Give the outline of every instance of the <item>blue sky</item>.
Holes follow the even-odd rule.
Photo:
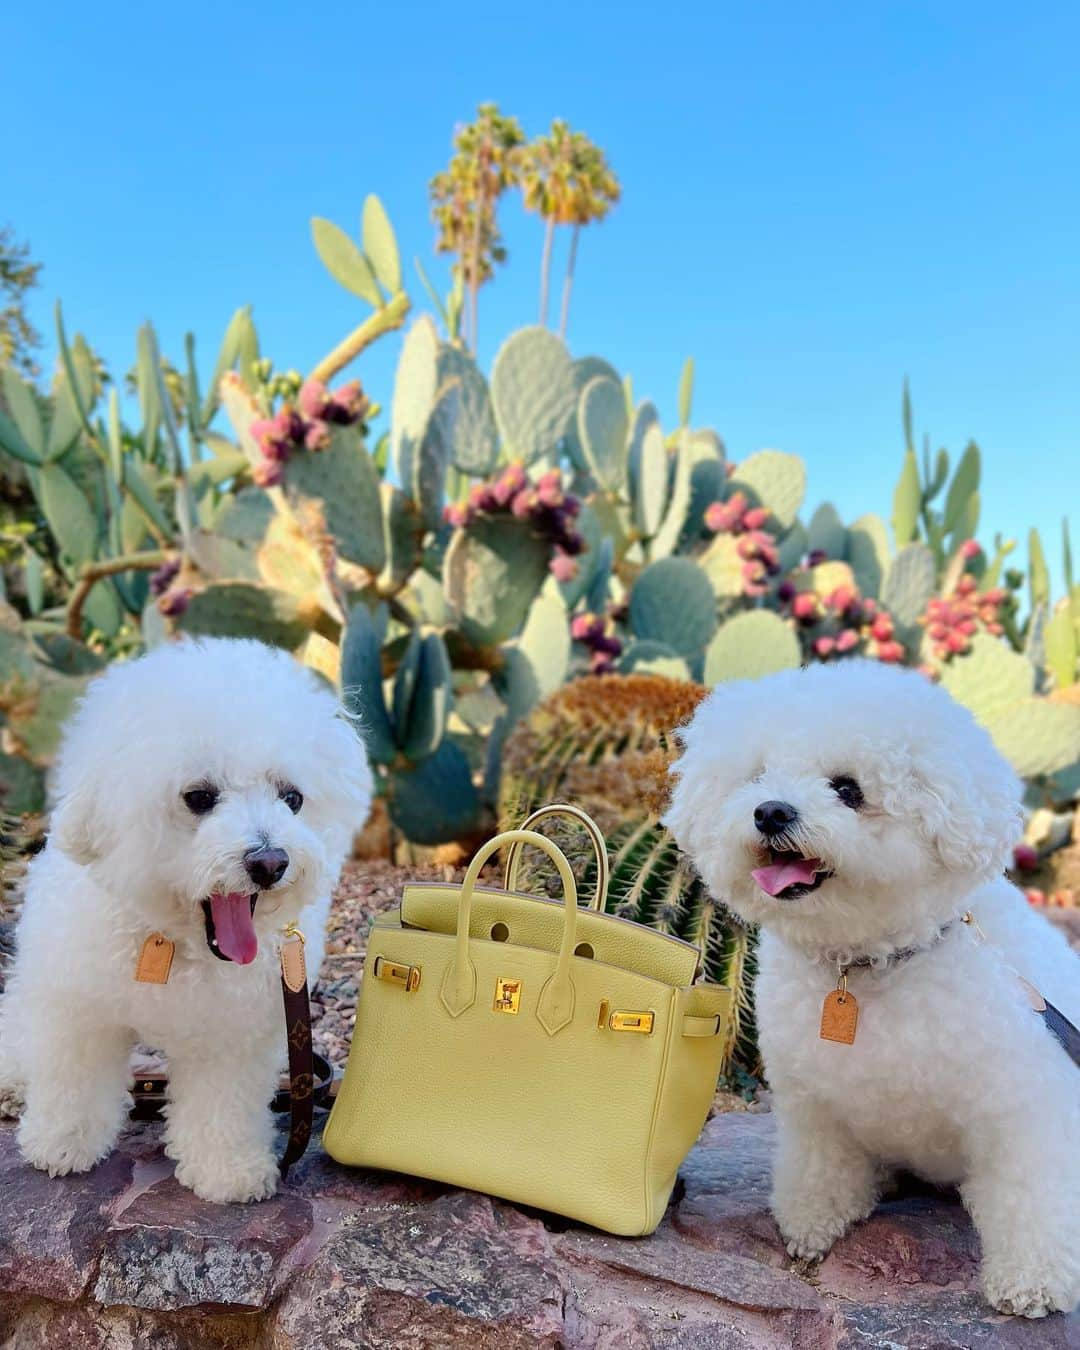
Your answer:
[[[428,217],[426,181],[448,158],[452,128],[492,99],[535,134],[560,115],[604,145],[623,184],[623,203],[583,238],[569,340],[575,353],[604,354],[673,422],[678,375],[687,354],[697,358],[696,423],[716,425],[736,458],[768,445],[806,457],[812,501],[832,498],[847,519],[872,508],[887,516],[900,463],[900,385],[910,376],[918,427],[956,452],[973,436],[985,452],[984,528],[1022,537],[1037,523],[1056,564],[1061,512],[1075,508],[1080,442],[1080,188],[1076,78],[1080,9],[1073,4],[933,3],[576,4],[443,6],[437,4],[94,6],[57,1],[10,11],[3,22],[5,135],[0,155],[0,211],[46,265],[33,316],[49,332],[54,298],[117,372],[132,362],[135,327],[149,316],[174,356],[191,328],[208,371],[229,314],[252,301],[264,348],[283,367],[310,367],[365,311],[324,274],[308,239],[312,213],[356,230],[364,194],[377,191],[393,218],[404,253],[445,278]],[[502,213],[510,263],[480,300],[481,360],[487,366],[502,336],[535,318],[541,226],[513,199]],[[398,339],[390,339],[355,367],[374,397],[387,401]]]

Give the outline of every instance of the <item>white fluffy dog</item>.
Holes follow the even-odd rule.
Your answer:
[[[984,1293],[998,1310],[1034,1317],[1073,1308],[1080,1298],[1080,1071],[1034,1010],[1017,972],[1074,1023],[1080,1018],[1080,963],[1062,938],[1001,875],[1020,827],[1019,784],[972,715],[920,674],[853,661],[720,686],[704,701],[689,724],[667,821],[716,898],[762,930],[756,1000],[761,1046],[775,1102],[779,1139],[773,1186],[773,1210],[792,1256],[820,1259],[848,1226],[870,1214],[889,1171],[904,1167],[938,1184],[956,1184],[981,1236]],[[858,1011],[854,1042],[822,1039],[823,1001],[839,986],[838,966],[845,966]],[[970,909],[987,940],[961,918]]]
[[[89,1169],[111,1150],[128,1111],[129,1053],[137,1040],[166,1052],[169,1075],[166,1142],[179,1181],[212,1202],[257,1200],[274,1192],[278,1173],[269,1107],[286,1049],[277,942],[282,927],[294,919],[307,938],[307,966],[313,977],[321,960],[331,888],[370,804],[371,776],[362,744],[329,691],[289,655],[254,642],[216,639],[168,644],[129,664],[115,665],[93,683],[66,730],[55,774],[56,803],[46,850],[32,863],[17,933],[17,954],[0,1010],[0,1103],[22,1112],[17,1138],[25,1159],[55,1176]],[[145,941],[157,932],[176,945],[167,983],[137,982],[136,969]]]

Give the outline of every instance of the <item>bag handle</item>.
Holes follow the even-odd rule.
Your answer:
[[[476,969],[469,956],[470,923],[473,894],[480,870],[491,855],[504,845],[532,845],[547,853],[555,864],[564,888],[564,924],[561,944],[554,972],[544,984],[537,1003],[537,1018],[551,1036],[571,1021],[574,1007],[574,989],[570,974],[570,963],[576,940],[577,890],[570,864],[558,846],[541,834],[521,828],[502,833],[483,845],[474,856],[462,884],[458,910],[455,955],[445,974],[439,998],[452,1017],[456,1017],[474,1004],[476,997]]]
[[[584,827],[593,845],[597,863],[597,886],[589,908],[597,912],[604,912],[606,907],[610,868],[605,839],[599,827],[587,813],[578,807],[567,803],[554,803],[537,808],[519,825],[521,830],[530,830],[541,821],[552,816],[563,816],[573,819]],[[508,851],[504,876],[504,889],[516,892],[520,862],[525,847],[519,842],[515,842]]]

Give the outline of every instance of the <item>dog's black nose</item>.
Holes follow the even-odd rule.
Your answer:
[[[262,847],[246,853],[243,860],[245,868],[249,876],[260,890],[270,889],[284,874],[289,862],[288,854],[280,848]]]
[[[794,806],[782,801],[770,800],[761,803],[754,809],[754,821],[759,832],[767,836],[778,835],[795,822],[798,814]]]

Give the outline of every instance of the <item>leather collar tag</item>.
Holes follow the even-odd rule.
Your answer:
[[[158,984],[164,984],[168,982],[175,949],[175,944],[160,933],[154,933],[147,938],[142,947],[135,969],[135,981]]]

